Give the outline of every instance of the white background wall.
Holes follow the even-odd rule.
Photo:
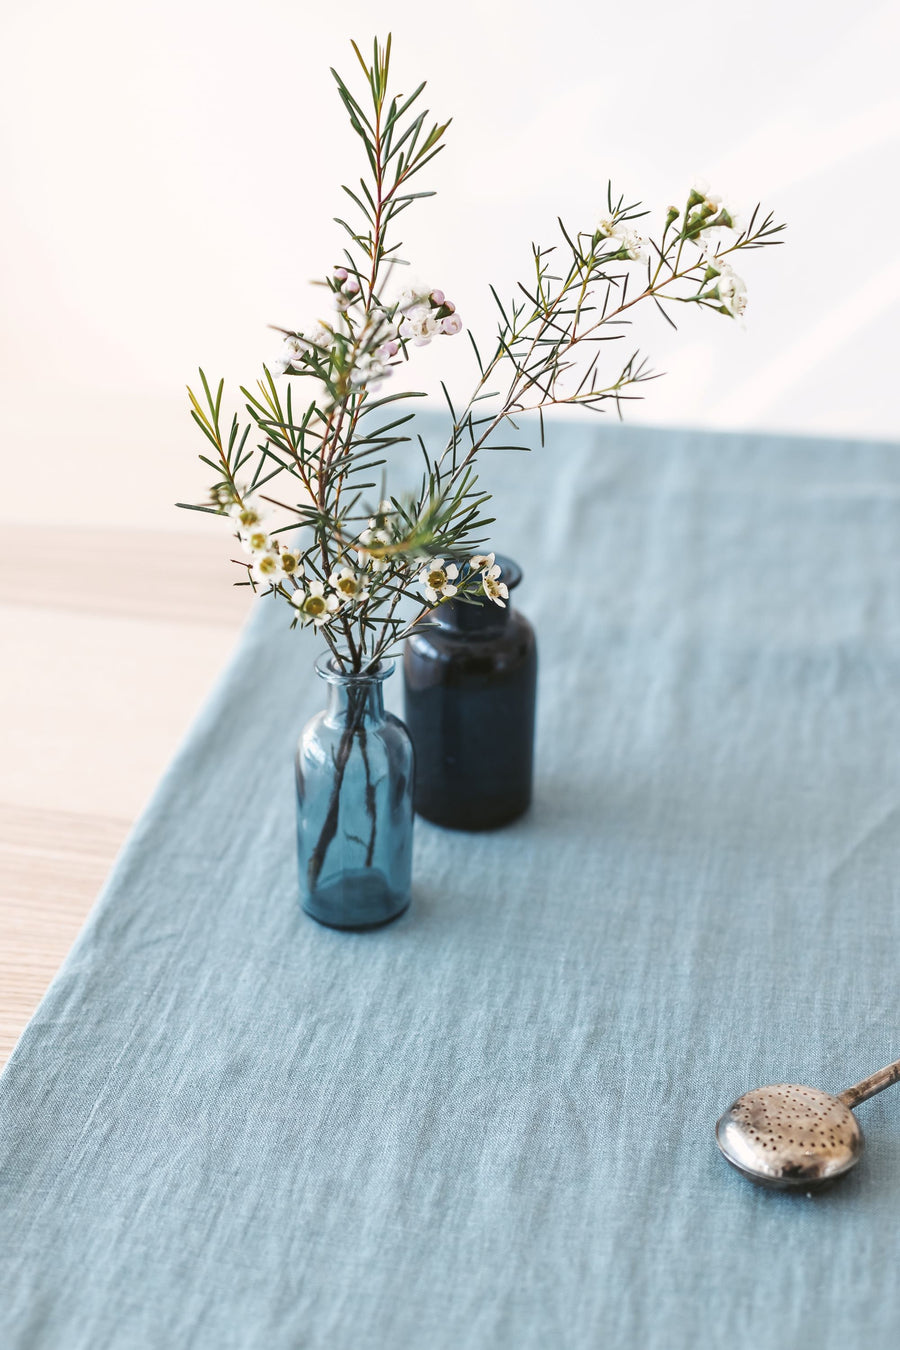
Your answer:
[[[327,6],[290,0],[44,0],[43,4],[6,2],[2,16],[2,211],[0,363],[4,481],[17,520],[196,528],[197,517],[172,511],[170,501],[201,490],[193,465],[196,439],[181,394],[199,362],[236,382],[252,380],[274,341],[265,324],[304,325],[316,317],[319,297],[306,283],[338,257],[342,181],[351,181],[361,162],[327,71],[331,64],[354,76],[348,40],[393,30],[397,79],[404,89],[427,76],[430,108],[454,118],[447,149],[432,165],[439,196],[407,216],[406,247],[418,277],[444,289],[477,332],[493,327],[488,280],[507,290],[527,265],[529,240],[552,238],[557,212],[578,227],[594,223],[608,179],[661,211],[699,174],[746,207],[760,199],[790,223],[785,247],[749,256],[742,267],[751,292],[746,332],[718,316],[687,313],[677,336],[651,315],[637,335],[667,378],[652,386],[635,417],[652,422],[897,437],[896,360],[900,265],[894,240],[900,219],[900,102],[896,78],[900,6],[875,0],[700,5],[461,0],[446,6],[390,0],[375,7],[355,0]],[[439,368],[462,393],[473,375],[465,338],[460,338],[427,349],[420,370],[433,389]]]

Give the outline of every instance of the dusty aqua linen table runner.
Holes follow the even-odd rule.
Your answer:
[[[347,936],[317,927],[298,909],[293,850],[292,741],[324,696],[310,669],[317,641],[287,631],[283,607],[260,602],[236,656],[132,836],[83,934],[22,1039],[0,1083],[0,1347],[11,1350],[525,1350],[894,1347],[900,1342],[900,1087],[859,1108],[869,1149],[857,1172],[817,1199],[757,1191],[724,1165],[712,1141],[715,1117],[743,1088],[786,1079],[837,1090],[900,1054],[900,452],[884,444],[628,429],[600,420],[563,426],[531,457],[499,451],[486,476],[498,491],[496,544],[524,564],[520,603],[537,627],[541,656],[537,794],[532,814],[502,832],[468,837],[417,823],[414,906],[395,926]]]

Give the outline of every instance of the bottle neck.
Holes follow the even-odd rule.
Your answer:
[[[329,719],[338,722],[343,722],[351,718],[368,722],[382,720],[385,714],[382,680],[363,677],[346,678],[338,682],[329,682],[327,712]]]
[[[351,721],[358,725],[367,722],[384,720],[385,715],[383,685],[394,669],[392,661],[382,661],[374,672],[363,674],[353,674],[343,673],[336,667],[330,654],[326,653],[316,663],[317,674],[328,684],[328,697],[326,709],[328,720],[340,725]]]

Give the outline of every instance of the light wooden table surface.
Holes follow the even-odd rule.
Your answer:
[[[230,653],[251,601],[248,588],[233,589],[227,554],[209,533],[145,530],[56,529],[36,547],[34,526],[15,524],[0,528],[0,621],[6,638],[0,672],[0,967],[0,1061],[2,1065],[73,942],[124,839]]]

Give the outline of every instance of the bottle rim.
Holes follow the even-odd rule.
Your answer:
[[[348,686],[358,686],[381,683],[391,675],[395,668],[395,660],[382,658],[373,669],[357,672],[340,670],[331,651],[327,650],[318,657],[315,663],[315,669],[318,676],[330,684]]]

